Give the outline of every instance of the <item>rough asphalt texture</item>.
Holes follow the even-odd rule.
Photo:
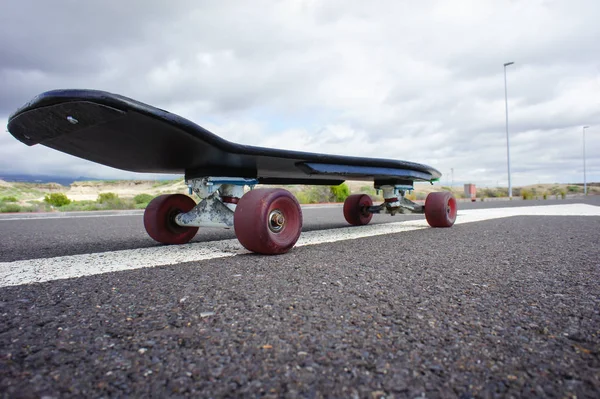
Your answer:
[[[451,229],[430,229],[294,249],[291,253],[273,257],[251,255],[0,289],[0,391],[5,398],[34,397],[356,397],[360,398],[401,397],[557,397],[598,398],[600,388],[600,217],[517,217],[455,226]]]

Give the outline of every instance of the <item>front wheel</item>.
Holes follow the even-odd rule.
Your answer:
[[[433,192],[427,195],[424,207],[425,207],[425,214],[428,224],[432,227],[451,227],[455,222],[457,214],[457,202],[454,196],[449,192]]]
[[[303,221],[301,207],[297,200],[289,191],[282,189],[256,189],[250,191],[241,197],[234,212],[234,229],[239,242],[248,250],[257,253],[269,255],[282,254],[287,252],[295,245],[301,233]]]

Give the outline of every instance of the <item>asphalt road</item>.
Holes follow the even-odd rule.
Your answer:
[[[71,212],[64,217],[40,218],[37,214],[26,214],[0,215],[0,262],[42,258],[139,248],[155,247],[159,245],[149,237],[144,230],[142,213],[136,211],[134,215],[128,215],[129,212]],[[304,221],[303,232],[317,230],[341,228],[348,226],[343,216],[341,205],[332,205],[303,207]],[[459,202],[459,209],[476,209],[561,204],[569,204],[596,201],[592,199],[523,201],[469,202]],[[191,242],[206,242],[236,238],[233,229],[202,228]],[[423,215],[374,215],[371,224],[376,224],[409,220],[424,219]]]
[[[457,225],[450,229],[426,229],[297,248],[282,256],[244,255],[32,284],[0,288],[0,391],[3,397],[357,397],[361,398],[400,397],[600,397],[600,216],[521,216]],[[140,215],[42,220],[0,220],[0,262],[156,246],[144,233]],[[306,210],[305,231],[346,227],[339,207]],[[461,204],[461,208],[585,203],[600,206],[599,197],[584,200]],[[195,242],[234,238],[232,231],[210,229],[197,235]],[[423,216],[401,217],[378,216],[376,224]]]

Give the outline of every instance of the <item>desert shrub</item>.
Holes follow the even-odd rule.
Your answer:
[[[305,204],[318,203],[322,203],[331,201],[331,189],[327,186],[306,186],[303,190],[296,193],[296,197],[300,203]]]
[[[47,203],[51,205],[56,207],[60,207],[66,205],[67,205],[72,201],[63,193],[53,193],[45,195],[44,200]]]
[[[332,200],[336,202],[344,202],[344,201],[350,194],[350,190],[347,184],[343,183],[337,186],[331,186],[330,189],[332,197]]]
[[[479,195],[483,197],[487,197],[492,198],[496,197],[498,195],[496,191],[496,190],[489,188],[485,188],[480,190]]]
[[[523,199],[524,200],[529,200],[533,198],[533,193],[529,190],[525,189],[521,189],[520,191],[520,195]]]
[[[47,212],[52,210],[52,206],[49,204],[43,201],[28,201],[28,205],[22,208],[22,212]]]
[[[567,185],[567,191],[570,193],[577,193],[581,191],[582,191],[581,187],[573,185],[569,185],[568,187]]]
[[[0,198],[0,202],[18,202],[18,199],[14,196],[8,196]]]
[[[549,187],[548,192],[552,195],[558,196],[560,193],[560,187],[556,186],[554,186],[550,188]]]
[[[499,197],[508,197],[508,188],[497,187],[495,188],[484,188],[480,190],[480,195],[486,197],[492,198]],[[519,194],[516,193],[516,189],[514,189],[512,193],[518,196]]]
[[[13,203],[9,203],[0,207],[0,212],[3,213],[12,213],[19,212],[21,211],[21,207],[18,205]]]
[[[566,197],[566,191],[564,190],[560,190],[560,195],[562,199],[565,199]]]
[[[98,203],[103,204],[105,203],[118,201],[119,199],[118,195],[116,193],[108,192],[106,193],[99,193],[97,200]]]
[[[508,188],[500,187],[496,187],[495,190],[497,194],[498,197],[508,197]]]
[[[97,203],[102,205],[100,209],[110,210],[135,209],[135,203],[133,199],[123,199],[119,198],[117,194],[110,192],[106,193],[100,193],[97,200]]]
[[[152,195],[148,194],[137,194],[133,199],[135,204],[147,204],[154,198]]]
[[[101,210],[105,208],[101,205],[95,201],[84,200],[82,201],[72,201],[71,203],[64,206],[60,207],[60,211],[66,212],[73,211],[88,211]]]

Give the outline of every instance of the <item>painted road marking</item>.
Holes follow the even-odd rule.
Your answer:
[[[56,219],[90,218],[132,216],[142,216],[145,210],[123,210],[121,211],[83,211],[63,212],[41,213],[25,213],[3,214],[0,215],[0,221],[14,221],[33,220]],[[338,207],[340,208],[344,205],[335,203],[333,204],[307,204],[301,205],[303,211],[317,209],[335,208]]]
[[[0,287],[18,285],[135,269],[168,265],[218,258],[229,257],[248,253],[235,238],[221,241],[197,243],[174,246],[165,246],[48,258],[34,259],[10,262],[0,262]],[[514,216],[600,216],[600,207],[583,204],[568,204],[543,206],[460,210],[456,225]],[[429,228],[424,219],[410,221],[304,232],[295,246],[299,247],[409,231]]]

